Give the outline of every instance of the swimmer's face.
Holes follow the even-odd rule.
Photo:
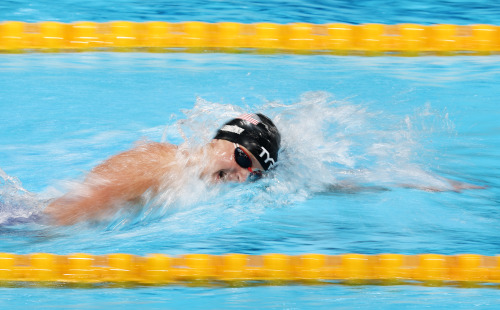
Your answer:
[[[212,164],[212,170],[211,179],[214,183],[225,182],[245,182],[250,175],[259,174],[263,169],[260,164],[250,152],[243,147],[224,140],[217,140],[217,146],[215,149],[215,155]],[[243,156],[248,156],[251,160],[251,169],[245,168],[238,164],[235,158],[235,148],[238,147],[243,151]]]

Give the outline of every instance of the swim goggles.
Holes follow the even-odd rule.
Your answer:
[[[234,157],[237,164],[241,167],[249,170],[251,174],[261,175],[263,171],[252,169],[252,161],[250,155],[243,149],[237,144],[233,144],[235,145]]]

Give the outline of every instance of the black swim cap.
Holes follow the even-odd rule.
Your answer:
[[[218,131],[214,139],[221,139],[236,143],[248,149],[259,162],[266,171],[277,162],[281,139],[279,131],[270,119],[262,114],[258,113],[256,114],[243,114],[236,118],[231,120],[222,126]]]

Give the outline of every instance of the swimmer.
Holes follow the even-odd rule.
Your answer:
[[[104,219],[119,209],[132,204],[141,205],[141,200],[146,200],[170,189],[176,190],[183,186],[190,186],[182,181],[185,175],[194,170],[196,177],[209,183],[234,182],[244,182],[251,176],[259,176],[277,163],[281,140],[280,132],[269,118],[261,114],[244,114],[224,124],[209,143],[197,149],[191,149],[166,143],[147,142],[141,144],[129,150],[111,157],[93,169],[84,180],[67,193],[49,203],[44,212],[49,222],[58,225],[70,225],[80,221]],[[410,184],[399,184],[400,187],[413,188],[426,191],[460,191],[468,189],[480,189],[485,187],[444,179],[450,186],[446,189],[429,186],[421,186]],[[326,188],[332,191],[359,191],[367,188],[349,184],[339,183]]]
[[[185,169],[189,167],[199,167],[199,178],[210,183],[231,182],[245,182],[250,175],[259,176],[277,163],[281,139],[279,131],[270,119],[262,114],[245,114],[229,121],[220,128],[213,139],[203,147],[191,150],[171,144],[151,142],[141,144],[129,150],[111,157],[93,169],[80,184],[62,196],[52,201],[44,210],[49,222],[59,225],[70,225],[80,221],[102,219],[111,214],[121,206],[140,201],[144,195],[155,195],[169,187],[179,186],[175,181],[181,179]]]

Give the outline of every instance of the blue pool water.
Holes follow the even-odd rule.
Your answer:
[[[35,22],[49,20],[68,22],[87,20],[102,22],[113,20],[145,21],[156,20],[175,22],[190,20],[210,22],[230,21],[243,23],[266,22],[285,23],[298,22],[323,23],[337,22],[354,23],[384,23],[388,24],[409,23],[431,24],[435,23],[468,24],[500,24],[500,3],[493,0],[422,0],[418,1],[406,0],[391,1],[383,0],[359,0],[355,1],[343,0],[272,0],[268,1],[256,0],[243,1],[233,0],[192,0],[183,2],[159,0],[144,1],[132,0],[91,0],[85,1],[69,0],[59,1],[57,6],[50,0],[27,1],[23,0],[10,0],[0,3],[0,20],[19,20],[27,22]]]
[[[426,253],[499,255],[500,249],[498,238],[500,189],[498,103],[500,96],[500,64],[497,57],[425,57],[419,58],[209,54],[80,53],[0,55],[0,251],[20,254],[38,252],[103,254],[121,252],[142,255],[150,253],[180,254],[189,253],[222,254],[232,252],[256,254],[275,252],[289,254],[393,253],[412,254]],[[175,203],[158,205],[140,214],[117,214],[111,221],[59,228],[37,223],[36,216],[49,199],[60,194],[71,180],[78,180],[84,173],[109,156],[132,146],[139,139],[181,143],[181,129],[194,145],[207,141],[226,117],[247,110],[259,110],[273,117],[283,133],[281,164],[268,177],[256,183],[212,188],[190,187],[191,195],[180,193]],[[498,289],[404,286],[329,286],[278,286],[227,288],[170,286],[129,289],[87,289],[0,288],[0,305],[6,308],[138,308],[276,308],[293,309],[316,308],[348,308],[419,309],[424,308],[495,309],[499,294]],[[0,4],[0,19],[38,20],[172,20],[309,22],[447,22],[461,24],[480,22],[500,24],[497,6],[487,1],[464,2],[453,6],[447,1],[422,2],[418,5],[403,1],[389,7],[382,1],[363,1],[355,5],[344,2],[248,2],[244,5],[229,1],[193,2],[191,6],[161,2],[114,1],[115,6],[90,1],[83,4],[65,0],[55,8],[50,2],[11,1]],[[430,192],[400,187],[402,183],[418,187],[450,188],[444,177],[488,187],[482,190]]]

